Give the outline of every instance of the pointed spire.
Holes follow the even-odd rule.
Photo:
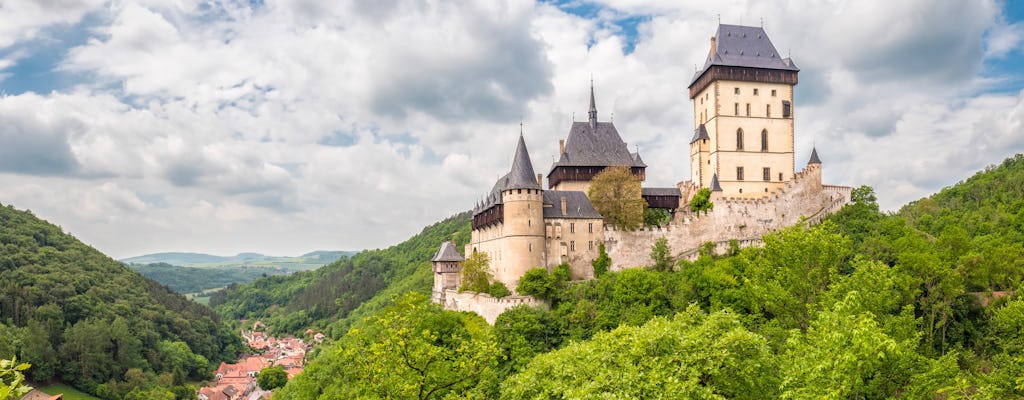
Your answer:
[[[511,169],[508,176],[508,181],[505,190],[512,189],[541,189],[536,180],[535,175],[522,132],[521,133],[516,148]]]
[[[590,97],[589,121],[592,128],[596,129],[597,121],[597,113],[595,97],[594,93],[594,89],[593,78],[591,78]]]
[[[720,185],[717,175],[717,173],[715,173],[712,178],[711,185],[711,191],[714,192],[719,192],[723,191],[723,190]]]
[[[822,163],[816,151],[816,147],[812,148],[812,152],[808,164],[820,164]]]

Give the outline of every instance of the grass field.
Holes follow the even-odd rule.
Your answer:
[[[66,400],[101,400],[100,399],[91,395],[84,393],[64,384],[50,384],[52,385],[40,386],[35,386],[35,388],[47,394],[54,395],[63,393],[63,399]]]

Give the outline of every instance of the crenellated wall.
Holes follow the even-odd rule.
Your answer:
[[[666,237],[675,257],[691,255],[693,251],[706,242],[715,242],[717,246],[727,246],[730,239],[737,239],[747,245],[756,245],[764,234],[799,223],[803,219],[812,224],[820,222],[824,217],[837,210],[850,201],[850,187],[821,185],[821,164],[810,164],[799,172],[778,191],[769,196],[753,199],[731,198],[722,197],[720,192],[713,192],[711,200],[715,208],[706,214],[696,214],[683,207],[668,226],[661,228],[646,228],[632,232],[617,230],[610,226],[605,228],[604,237],[606,249],[612,260],[611,270],[650,265],[652,261],[650,255],[652,245],[658,238]],[[682,192],[692,197],[693,187],[688,181],[679,185]]]
[[[509,296],[502,298],[495,298],[487,294],[471,292],[464,292],[460,293],[456,290],[446,290],[444,294],[445,302],[443,306],[445,310],[473,312],[483,317],[489,324],[493,325],[499,315],[511,308],[522,305],[547,307],[547,303],[529,296]]]

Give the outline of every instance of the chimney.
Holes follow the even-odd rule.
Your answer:
[[[710,45],[711,43],[710,52],[710,56],[712,59],[715,55],[717,50],[716,37],[712,36],[710,39]]]
[[[537,182],[538,186],[544,187],[543,186],[542,174],[538,174],[536,175],[537,179]]]
[[[561,198],[561,212],[563,216],[566,215],[567,215],[567,201],[565,197],[563,195]]]
[[[559,140],[559,158],[564,152],[564,145],[565,141],[563,140]]]

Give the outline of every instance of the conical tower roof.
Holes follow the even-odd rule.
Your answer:
[[[508,175],[504,190],[515,189],[542,189],[537,182],[536,176],[528,152],[523,135],[521,134],[516,148],[511,169]]]
[[[808,164],[820,164],[822,163],[816,151],[816,148],[812,148],[812,152]]]
[[[713,175],[711,183],[711,191],[716,192],[720,192],[724,190],[721,188],[717,174],[714,174]]]

